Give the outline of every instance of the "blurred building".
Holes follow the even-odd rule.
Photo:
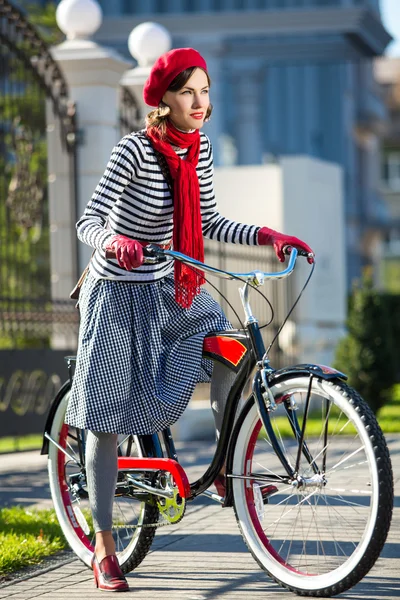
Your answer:
[[[343,167],[344,177],[347,261],[347,279],[349,283],[358,276],[365,265],[378,262],[377,248],[388,219],[388,213],[379,191],[380,138],[386,117],[386,109],[372,71],[372,57],[381,55],[391,38],[380,21],[379,0],[99,0],[104,13],[104,22],[94,38],[100,43],[112,47],[129,58],[127,40],[132,28],[144,21],[155,21],[165,26],[171,33],[174,47],[194,46],[205,56],[213,82],[212,91],[213,117],[206,130],[213,142],[216,165],[249,165],[279,162],[281,156],[306,155],[335,163]]]
[[[382,250],[382,265],[381,278],[385,287],[392,291],[400,292],[400,58],[382,58],[375,61],[375,69],[376,77],[382,86],[390,117],[382,145],[381,192],[385,199],[390,213],[390,221]]]

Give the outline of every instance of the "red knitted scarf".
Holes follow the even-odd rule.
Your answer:
[[[147,135],[150,139],[153,147],[165,156],[174,184],[173,245],[175,250],[203,262],[204,258],[204,251],[200,205],[200,194],[199,183],[196,168],[198,162],[200,147],[200,137],[198,129],[191,133],[180,132],[171,123],[167,122],[167,133],[165,138],[161,139],[159,130],[155,127],[147,129]],[[204,273],[176,260],[174,276],[175,284],[175,299],[182,307],[190,308],[194,297],[200,292],[200,286],[205,283]],[[189,148],[185,158],[183,161],[171,147]]]

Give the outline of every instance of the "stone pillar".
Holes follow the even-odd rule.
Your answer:
[[[73,158],[62,145],[62,136],[59,117],[54,114],[51,100],[47,100],[46,104],[47,148],[49,215],[50,242],[51,282],[52,300],[65,300],[76,282],[77,276],[77,269],[76,250],[77,246],[75,230],[76,210],[74,203],[75,195],[73,173],[74,169]]]
[[[147,106],[143,99],[143,90],[144,84],[148,77],[152,66],[158,57],[171,49],[171,37],[167,29],[159,24],[151,22],[144,22],[133,29],[128,40],[128,45],[131,55],[136,59],[138,66],[125,72],[121,80],[121,85],[128,88],[138,103],[141,118],[144,126],[144,120],[147,113],[152,107]]]
[[[47,147],[49,222],[50,256],[51,274],[51,298],[55,301],[54,308],[58,310],[57,301],[65,301],[68,297],[78,278],[77,269],[77,241],[75,227],[76,218],[74,168],[74,158],[62,145],[62,136],[59,117],[54,114],[52,102],[48,99],[46,103]],[[56,320],[52,326],[51,345],[52,349],[66,349],[70,350],[76,347],[76,329]]]
[[[68,83],[72,100],[76,103],[80,138],[77,150],[78,183],[77,188],[78,197],[77,216],[81,215],[103,173],[113,147],[119,139],[118,106],[118,94],[121,77],[130,64],[113,50],[98,45],[88,38],[100,27],[102,18],[100,6],[95,0],[62,0],[57,9],[57,21],[60,28],[67,35],[67,40],[61,44],[52,48],[52,54],[62,70]],[[84,244],[78,244],[78,260],[79,272],[88,264],[92,250]],[[54,273],[58,272],[60,265],[55,264],[51,267]],[[65,261],[65,254],[54,252],[54,256],[60,255]]]

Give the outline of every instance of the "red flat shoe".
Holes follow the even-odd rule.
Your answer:
[[[95,554],[92,560],[92,565],[96,587],[100,590],[104,591],[117,592],[129,591],[129,585],[119,565],[117,557],[113,555],[106,556],[99,564]]]

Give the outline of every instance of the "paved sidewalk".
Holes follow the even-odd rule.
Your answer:
[[[159,529],[151,551],[137,571],[128,575],[131,591],[137,600],[163,599],[208,600],[256,600],[260,599],[277,600],[293,600],[294,596],[272,582],[254,561],[244,545],[232,509],[224,509],[206,499],[200,499],[188,507],[186,516],[178,525]],[[393,525],[382,556],[368,576],[357,586],[339,597],[343,599],[392,600],[400,596],[400,436],[388,436],[395,474],[396,488],[396,505]],[[35,598],[59,600],[93,600],[103,596],[94,587],[91,571],[78,561],[74,561],[24,581],[0,588],[0,599],[26,600]],[[15,502],[48,506],[49,496],[44,459],[36,454],[28,453],[10,457],[0,456],[0,505]],[[213,449],[206,443],[193,443],[180,450],[179,454],[186,457],[186,466],[192,478],[201,472]],[[26,469],[27,465],[35,477],[31,482]],[[15,458],[18,458],[20,472],[16,473]]]

